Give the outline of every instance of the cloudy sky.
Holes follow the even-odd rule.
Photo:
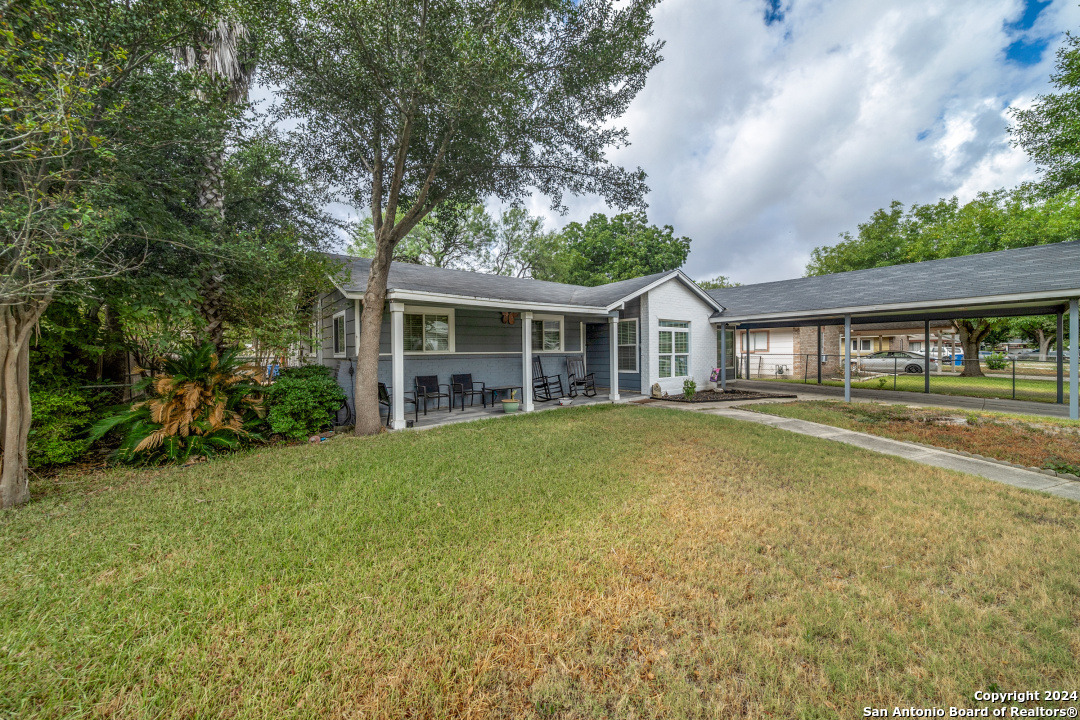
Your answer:
[[[665,41],[664,58],[624,119],[634,144],[612,156],[624,166],[641,166],[649,174],[649,219],[694,240],[686,271],[697,280],[722,274],[745,284],[801,276],[813,247],[835,243],[839,232],[852,229],[895,198],[909,204],[955,195],[966,201],[979,191],[1014,185],[1035,175],[1023,152],[1009,146],[1007,108],[1024,105],[1048,89],[1056,51],[1066,30],[1080,29],[1078,0],[664,0],[656,14],[656,34]],[[533,198],[531,209],[548,217],[549,228],[609,210],[597,198],[569,198],[569,216],[551,215],[543,198]]]

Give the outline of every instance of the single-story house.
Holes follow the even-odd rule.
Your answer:
[[[441,383],[449,383],[452,374],[467,373],[488,386],[523,387],[522,409],[531,410],[533,359],[539,358],[544,374],[561,376],[566,385],[568,357],[582,360],[600,388],[614,401],[623,393],[647,392],[655,382],[666,392],[681,392],[685,380],[691,378],[704,388],[716,361],[716,331],[710,319],[724,308],[679,270],[593,287],[580,286],[394,262],[391,266],[381,332],[379,380],[390,388],[395,427],[404,427],[403,393],[413,390],[415,376],[436,375]],[[311,350],[313,360],[330,367],[348,396],[352,398],[358,320],[371,260],[337,256],[345,265],[346,277],[335,278],[336,290],[320,299],[320,339]]]
[[[397,263],[390,268],[381,332],[379,379],[392,389],[394,427],[404,427],[403,393],[412,389],[414,376],[435,375],[448,384],[452,374],[469,373],[489,386],[523,387],[522,409],[532,410],[533,358],[539,358],[544,374],[567,376],[567,359],[581,359],[613,402],[623,393],[648,393],[655,383],[667,393],[681,392],[685,380],[693,379],[699,388],[710,387],[713,368],[721,369],[722,382],[735,378],[736,352],[757,351],[791,353],[793,375],[802,373],[797,359],[819,346],[824,354],[836,353],[846,375],[853,346],[839,338],[866,336],[856,328],[870,326],[871,338],[943,339],[950,319],[1055,314],[1062,332],[1068,316],[1069,337],[1080,337],[1080,240],[917,263],[705,291],[679,270],[593,287]],[[319,299],[319,338],[310,351],[310,360],[330,366],[351,398],[355,368],[357,324],[371,261],[337,255],[346,267],[345,277],[334,277],[336,290]],[[1070,416],[1080,416],[1080,360],[1075,340],[1069,348],[1068,365]],[[1064,400],[1064,372],[1059,370],[1058,398]],[[889,322],[891,332],[871,326]],[[850,384],[845,380],[845,398],[850,396]]]

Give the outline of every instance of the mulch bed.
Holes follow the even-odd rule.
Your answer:
[[[689,403],[723,402],[734,401],[764,399],[782,399],[797,398],[796,394],[777,394],[746,391],[730,390],[723,392],[716,390],[697,391],[689,400],[683,394],[673,395],[665,394],[662,399],[666,401]]]

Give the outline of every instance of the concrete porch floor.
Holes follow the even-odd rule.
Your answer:
[[[500,402],[498,407],[489,406],[485,408],[478,402],[472,407],[466,402],[464,412],[458,404],[448,413],[445,401],[439,409],[433,403],[429,405],[426,417],[421,406],[419,417],[412,429],[425,429],[495,417],[504,417],[525,414],[521,411],[508,414],[503,412]],[[579,395],[572,400],[571,406],[560,406],[557,400],[546,402],[534,402],[534,412],[562,409],[564,407],[570,407],[610,403],[607,388],[598,388],[597,396],[590,398]],[[645,396],[637,393],[622,392],[618,402],[622,403],[641,399]],[[414,416],[412,412],[406,412],[406,420],[412,420]],[[412,410],[411,404],[406,406],[408,411]]]

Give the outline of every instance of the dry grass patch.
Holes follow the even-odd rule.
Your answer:
[[[791,403],[755,405],[743,408],[763,413],[806,420],[904,441],[914,441],[948,449],[961,450],[1031,467],[1048,467],[1069,471],[1070,466],[1080,473],[1080,424],[1073,421],[992,413],[911,407],[901,405],[863,402],[845,403],[834,401],[802,401]]]
[[[658,408],[592,407],[364,440],[340,439],[322,446],[278,449],[187,470],[160,472],[144,486],[113,473],[113,495],[68,492],[4,517],[0,529],[0,669],[6,713],[29,717],[406,717],[433,718],[856,717],[864,705],[967,703],[975,689],[1078,685],[1080,586],[1074,579],[1080,514],[1072,503],[760,426]]]

